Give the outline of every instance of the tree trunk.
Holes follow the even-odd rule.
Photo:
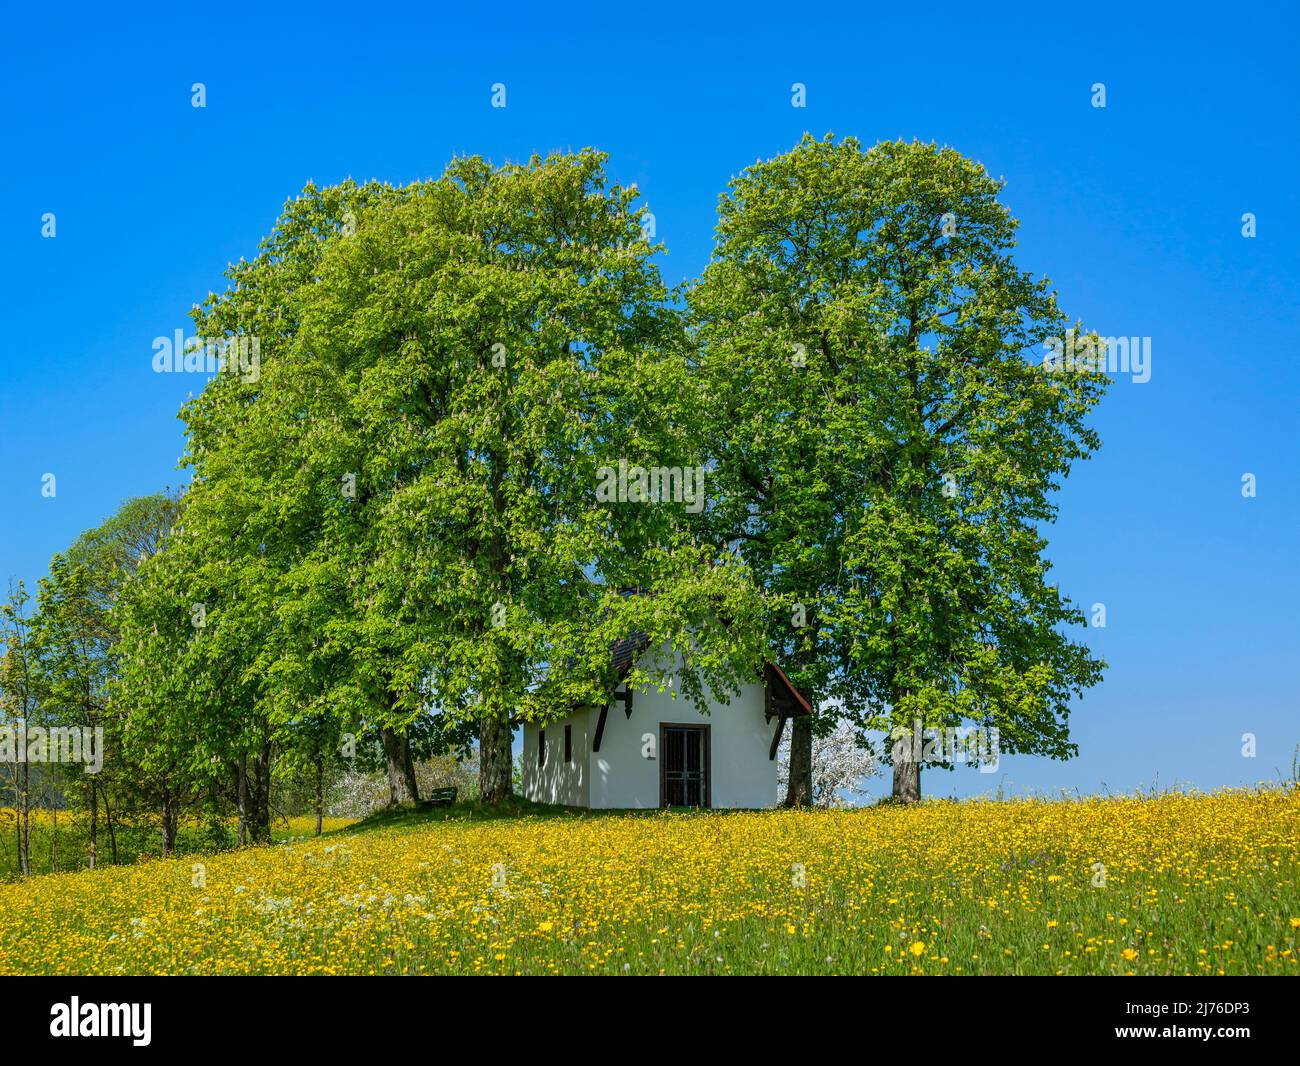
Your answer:
[[[247,845],[248,799],[247,758],[242,754],[237,761],[236,771],[237,777],[237,843],[240,848]]]
[[[917,802],[921,799],[920,786],[920,772],[919,753],[914,753],[909,749],[903,754],[895,753],[893,767],[893,775],[892,798],[896,801],[907,803]]]
[[[404,733],[402,737],[403,759],[403,771],[406,788],[413,802],[419,802],[420,797],[412,746],[408,735]]]
[[[252,795],[251,816],[249,826],[249,835],[254,844],[267,844],[271,842],[271,817],[270,798],[272,767],[272,758],[270,745],[264,743],[261,750],[254,759],[254,771],[252,781]]]
[[[23,760],[21,764],[21,775],[19,827],[19,859],[23,877],[30,876],[30,866],[29,855],[30,841],[29,798],[30,770],[27,758],[27,749],[24,719]]]
[[[783,807],[800,807],[812,805],[812,724],[809,715],[800,715],[791,718],[791,739],[788,772],[787,791]]]
[[[813,803],[812,772],[812,717],[808,714],[793,716],[790,720],[791,734],[786,797],[782,805],[788,808],[807,807]],[[806,676],[808,668],[814,663],[816,656],[815,644],[801,641],[794,653],[794,676],[802,679],[801,690],[812,708],[819,707],[819,700],[815,692],[807,684]]]
[[[22,843],[22,832],[21,821],[18,815],[21,803],[21,795],[19,767],[15,762],[12,780],[13,798],[13,808],[15,812],[14,824],[16,833],[16,855],[21,863]]]
[[[177,817],[170,787],[164,786],[162,794],[161,828],[163,849],[164,855],[171,855],[174,851],[176,839],[176,821]]]
[[[87,801],[88,803],[90,819],[88,849],[88,863],[90,869],[94,869],[96,864],[98,821],[98,808],[96,787],[92,778],[89,785]]]
[[[512,799],[512,732],[507,718],[489,715],[480,720],[479,773],[479,803],[487,805],[500,805]]]
[[[107,791],[103,791],[103,798],[105,814],[106,827],[109,832],[112,861],[115,865],[119,862],[119,857],[114,826]]]
[[[897,802],[912,803],[920,801],[920,781],[921,761],[924,750],[924,728],[920,718],[914,718],[910,725],[910,730],[903,734],[901,727],[895,730],[892,752],[893,770],[892,799]],[[891,701],[892,707],[906,706],[912,693],[905,691],[895,693]]]
[[[418,802],[418,788],[415,777],[412,755],[407,737],[390,728],[381,728],[380,734],[386,762],[390,791],[390,806],[396,806],[408,802]]]
[[[317,755],[316,760],[315,799],[315,835],[319,837],[322,833],[323,823],[324,764],[322,755]]]

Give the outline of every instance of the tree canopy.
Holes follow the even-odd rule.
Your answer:
[[[721,200],[715,254],[689,298],[696,341],[693,370],[706,397],[714,499],[706,520],[716,543],[730,542],[772,596],[766,638],[796,683],[863,727],[911,736],[916,722],[929,729],[968,722],[999,731],[1000,749],[1063,758],[1073,753],[1066,726],[1069,698],[1099,680],[1101,665],[1062,629],[1084,618],[1049,581],[1042,529],[1057,513],[1051,495],[1074,464],[1100,443],[1084,421],[1108,380],[1097,370],[1050,373],[1035,356],[1047,338],[1063,336],[1069,326],[1047,281],[1019,269],[1012,258],[1016,222],[997,198],[1002,184],[953,149],[889,141],[864,151],[855,139],[805,138],[794,151],[748,168]],[[904,745],[893,747],[896,797],[919,797],[919,762]]]

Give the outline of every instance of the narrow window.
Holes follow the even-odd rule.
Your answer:
[[[538,730],[538,769],[544,768],[545,763],[546,748],[545,739],[545,729]]]
[[[564,756],[566,764],[572,762],[572,726],[566,723],[564,735]]]

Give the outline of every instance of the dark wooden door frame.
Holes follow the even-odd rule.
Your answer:
[[[665,807],[667,750],[665,740],[665,728],[696,730],[702,732],[701,766],[703,779],[703,799],[702,808],[711,809],[712,772],[711,767],[711,728],[709,724],[672,722],[659,722],[658,753],[659,771],[659,805],[661,809]]]

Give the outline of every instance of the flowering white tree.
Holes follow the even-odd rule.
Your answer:
[[[865,796],[868,792],[863,786],[865,779],[879,774],[880,768],[876,752],[858,742],[855,729],[847,720],[840,719],[831,733],[823,737],[812,737],[812,801],[814,805],[824,807],[849,806],[856,797]],[[785,795],[789,772],[790,734],[787,730],[778,751],[778,798]]]

